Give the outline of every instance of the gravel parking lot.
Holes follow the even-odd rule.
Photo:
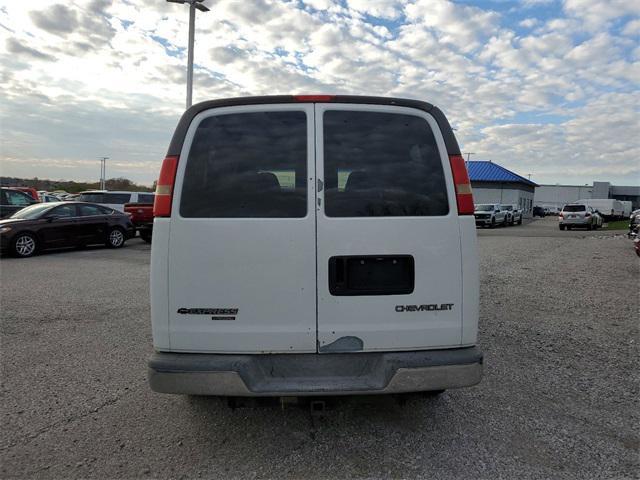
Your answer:
[[[149,246],[135,239],[123,250],[92,249],[51,253],[24,260],[5,258],[1,260],[2,427],[0,431],[0,477],[5,478],[197,478],[201,477],[286,478],[637,478],[640,470],[639,343],[638,329],[640,264],[628,240],[607,232],[559,232],[556,219],[541,219],[524,226],[482,231],[479,237],[482,279],[480,342],[485,354],[485,378],[478,387],[448,391],[438,398],[410,397],[406,404],[389,397],[337,399],[322,417],[313,417],[301,406],[264,406],[231,410],[214,399],[193,399],[152,393],[146,384],[146,358],[152,352],[148,300]]]

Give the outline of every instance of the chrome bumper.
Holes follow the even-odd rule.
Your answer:
[[[296,396],[384,394],[438,390],[471,386],[480,382],[483,368],[483,355],[477,347],[430,351],[330,354],[303,354],[245,355],[166,353],[154,353],[149,361],[148,368],[150,386],[155,392],[198,395],[233,396]]]

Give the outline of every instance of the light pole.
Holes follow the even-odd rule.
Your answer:
[[[189,4],[189,28],[188,51],[187,82],[187,89],[186,108],[188,109],[192,104],[193,69],[193,58],[195,19],[195,10],[197,9],[203,12],[209,11],[209,8],[202,4],[203,0],[166,0],[170,3]]]
[[[104,156],[102,157],[97,157],[100,159],[101,163],[100,184],[100,189],[103,190],[105,189],[106,181],[106,160],[110,158],[111,157]]]

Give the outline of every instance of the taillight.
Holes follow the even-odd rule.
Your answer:
[[[335,97],[335,95],[294,95],[294,99],[299,102],[328,102],[332,101]]]
[[[474,211],[474,207],[472,191],[464,159],[461,155],[450,155],[449,158],[454,180],[456,195],[457,206],[459,215],[473,215]]]
[[[159,177],[156,188],[153,210],[154,217],[171,217],[171,207],[173,195],[173,191],[175,179],[179,156],[167,156],[163,161]]]

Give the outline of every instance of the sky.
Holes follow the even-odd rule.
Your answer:
[[[211,99],[252,95],[319,93],[394,96],[424,100],[441,107],[451,123],[463,152],[471,152],[470,160],[491,160],[541,184],[590,184],[595,180],[621,185],[640,185],[640,2],[629,0],[406,0],[248,0],[240,1],[204,0],[211,12],[197,14],[193,103]],[[107,177],[123,176],[148,186],[154,181],[185,102],[188,7],[159,0],[0,0],[0,47],[2,100],[0,104],[0,175],[96,181],[100,173],[100,156],[107,156]]]

